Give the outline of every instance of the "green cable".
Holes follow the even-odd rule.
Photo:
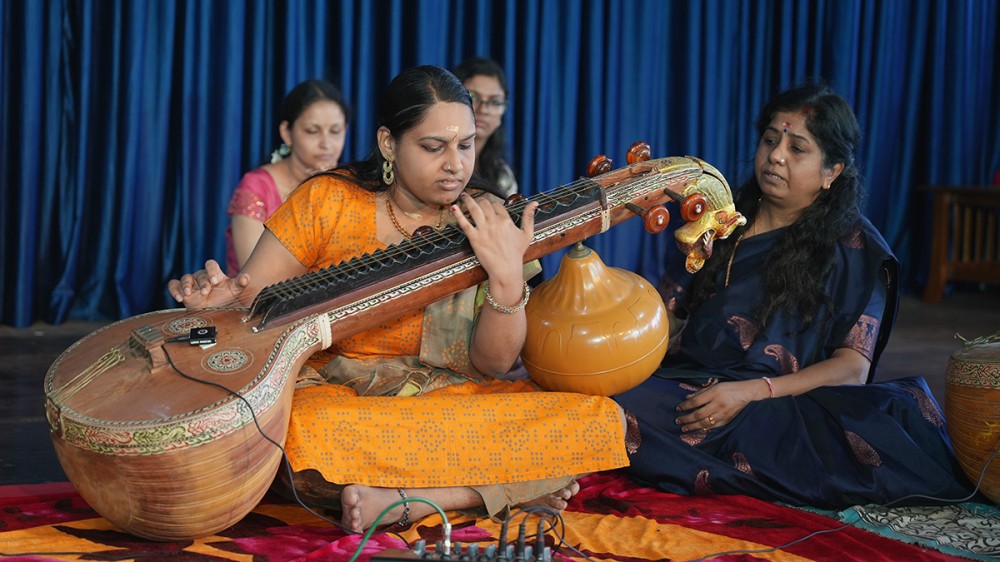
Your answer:
[[[393,508],[408,502],[417,502],[427,504],[431,506],[438,512],[442,519],[446,536],[450,535],[450,525],[444,511],[435,503],[424,498],[414,497],[403,499],[395,501],[385,508],[378,516],[375,521],[363,537],[354,555],[350,558],[349,562],[354,562],[360,555],[364,547],[385,515]]]

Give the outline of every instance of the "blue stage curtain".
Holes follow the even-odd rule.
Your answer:
[[[751,170],[755,113],[773,91],[812,78],[824,79],[855,106],[865,135],[859,159],[869,187],[867,213],[901,256],[911,282],[919,282],[926,246],[925,198],[914,189],[922,183],[988,184],[1000,165],[1000,87],[997,33],[1000,11],[995,0],[701,0],[571,0],[556,2],[501,0],[288,0],[282,1],[0,0],[0,171],[2,175],[1,322],[17,326],[68,319],[111,320],[173,306],[164,289],[168,279],[224,256],[225,211],[232,190],[244,172],[264,162],[278,143],[276,115],[283,94],[303,78],[324,77],[341,86],[354,110],[344,159],[364,157],[372,143],[380,91],[400,69],[417,64],[452,66],[470,54],[492,56],[506,68],[512,89],[508,123],[511,159],[523,190],[531,196],[582,176],[591,157],[605,153],[622,165],[627,147],[637,139],[651,143],[654,156],[697,155],[719,168],[735,188]],[[648,236],[635,219],[589,241],[607,263],[657,280],[674,245],[670,235]],[[543,260],[548,274],[556,271],[560,254]]]

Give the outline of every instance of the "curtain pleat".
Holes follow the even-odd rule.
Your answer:
[[[266,161],[278,144],[278,115],[283,94],[305,78],[320,77],[339,85],[353,108],[343,160],[364,157],[372,146],[381,91],[400,69],[421,63],[448,67],[473,54],[494,57],[508,73],[510,104],[506,119],[509,158],[526,195],[549,190],[584,175],[591,157],[606,153],[620,167],[632,142],[648,141],[654,156],[695,155],[720,168],[735,189],[752,171],[755,114],[773,91],[810,79],[823,79],[853,104],[864,131],[858,158],[868,187],[866,212],[901,256],[908,286],[918,289],[926,275],[930,200],[915,188],[922,184],[986,184],[1000,167],[1000,80],[997,36],[1000,9],[994,0],[700,0],[571,0],[559,3],[528,0],[176,0],[51,0],[46,2],[0,1],[0,164],[3,243],[0,247],[0,322],[17,326],[74,319],[113,320],[173,305],[165,291],[166,280],[224,256],[225,207],[242,174]],[[656,237],[646,233],[635,219],[587,241],[608,265],[635,271],[655,282],[675,251],[671,234],[681,221],[673,205],[670,229]],[[555,273],[563,252],[542,259],[548,275]]]

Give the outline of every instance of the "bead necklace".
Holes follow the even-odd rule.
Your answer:
[[[739,245],[747,231],[744,231],[737,239],[735,243],[731,254],[728,261],[724,283],[724,288],[728,287],[730,280],[730,275],[736,252],[739,246]],[[754,221],[749,230],[751,238],[754,235],[756,223]]]
[[[400,234],[404,236],[404,238],[411,238],[412,233],[408,233],[402,226],[396,217],[388,190],[384,192],[386,210],[387,208],[388,215],[393,225]],[[445,208],[442,206],[438,219],[433,228],[436,230],[440,230],[444,222],[445,216]]]

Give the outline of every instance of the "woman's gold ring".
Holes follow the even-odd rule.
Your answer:
[[[709,416],[707,419],[709,424],[711,425],[715,425],[716,422],[712,416]]]

